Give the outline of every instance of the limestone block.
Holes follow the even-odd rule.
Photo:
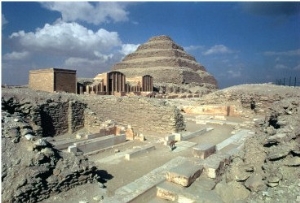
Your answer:
[[[82,133],[77,133],[76,135],[76,139],[82,139],[84,136],[84,134]]]
[[[69,146],[68,148],[68,152],[76,154],[74,153],[77,153],[77,147],[75,146]]]
[[[94,139],[88,140],[83,141],[75,143],[74,145],[77,146],[78,149],[84,153],[88,153],[99,150],[107,148],[117,144],[119,144],[126,141],[126,139],[125,135],[121,135],[117,136],[113,135],[109,135],[107,136],[99,137]]]
[[[171,201],[173,201],[173,202],[178,198],[176,193],[174,193],[170,191],[166,190],[163,188],[157,188],[157,197]]]
[[[169,135],[165,137],[164,145],[169,145],[167,144],[171,141],[174,141],[175,139],[175,135],[171,134],[173,135]]]
[[[192,162],[188,162],[188,161],[184,163],[175,168],[170,169],[166,174],[166,179],[170,182],[172,182],[182,186],[187,187],[191,185],[201,174],[203,170],[203,166],[193,164]]]
[[[182,139],[182,134],[180,133],[173,133],[171,134],[175,136],[175,140],[177,141],[181,141]]]
[[[86,134],[85,137],[87,139],[92,139],[105,136],[106,135],[102,135],[99,133],[95,133],[93,134]]]
[[[132,126],[128,126],[128,127],[125,133],[127,141],[128,140],[134,140],[135,136],[135,134],[132,128],[130,127]]]
[[[208,165],[204,165],[204,171],[207,176],[208,177],[214,179],[219,175],[220,167],[220,165],[218,164],[206,164]]]
[[[200,158],[201,159],[205,159],[212,154],[216,152],[216,146],[211,144],[205,143],[197,145],[193,149],[193,156],[196,157]]]
[[[215,118],[213,119],[220,120],[227,120],[225,116],[224,115],[220,116],[222,115],[217,115],[213,117]]]
[[[140,148],[133,149],[133,150],[126,154],[125,155],[125,159],[128,160],[129,160],[141,154],[146,153],[150,151],[155,149],[155,146],[153,144],[149,144],[149,145],[144,146]]]
[[[174,186],[177,186],[173,184],[168,182],[164,182],[157,186],[157,189],[156,196],[162,199],[164,199],[170,201],[174,201],[178,200],[178,189]]]
[[[263,179],[262,175],[258,174],[253,174],[245,181],[245,185],[250,191],[255,192],[260,191],[264,189],[265,189],[266,186],[263,180],[261,179]]]

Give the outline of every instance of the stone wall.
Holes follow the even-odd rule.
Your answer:
[[[63,134],[68,132],[68,108],[69,106],[68,102],[50,102],[52,103],[48,103],[41,106],[40,109],[41,126],[43,130],[43,136],[53,136]]]
[[[185,125],[183,116],[177,108],[168,104],[163,100],[154,99],[135,96],[131,97],[119,97],[103,96],[101,97],[90,97],[88,102],[87,100],[89,109],[96,114],[98,118],[103,121],[108,120],[115,120],[118,124],[126,126],[130,125],[136,132],[145,134],[152,133],[162,134],[166,133],[177,132],[185,129]]]
[[[60,102],[54,101],[49,103],[44,104],[37,108],[40,113],[34,113],[35,117],[32,117],[36,125],[40,126],[43,130],[43,136],[55,136],[67,133],[72,133],[84,127],[84,110],[86,105],[80,102],[76,101],[70,101]]]
[[[40,90],[48,92],[63,92],[76,93],[77,83],[76,74],[76,70],[59,69],[53,68],[48,68],[50,69],[31,70],[29,73],[29,88],[33,89],[34,90]]]
[[[68,121],[69,133],[71,133],[75,132],[80,129],[84,127],[85,113],[86,104],[76,101],[71,101],[69,102],[68,113]]]
[[[64,94],[67,95],[62,97],[63,93],[59,94],[53,94],[45,92],[40,92],[38,93],[28,89],[24,88],[25,89],[10,89],[8,92],[6,89],[2,89],[3,93],[2,98],[2,110],[4,109],[12,114],[16,114],[28,121],[33,127],[36,135],[44,137],[47,136],[57,136],[66,133],[72,133],[84,127],[84,112],[86,105],[78,100],[77,101],[74,95],[74,99],[70,94]]]
[[[141,69],[139,68],[123,69],[118,70],[126,75],[126,77],[132,77],[138,75],[138,74],[143,75],[145,74],[150,75],[154,78],[154,83],[161,83],[165,82],[166,83],[170,83],[181,84],[183,80],[179,70],[175,68],[171,67],[163,67],[165,68],[157,67],[152,67],[154,68]]]
[[[33,70],[29,72],[29,88],[33,89],[34,90],[40,90],[49,92],[53,92],[54,84],[54,77],[53,73],[48,71],[49,70]]]
[[[63,91],[71,93],[76,93],[77,84],[76,73],[77,72],[65,70],[60,69],[55,71],[55,79],[54,86],[55,84],[54,90],[58,92],[61,91]]]

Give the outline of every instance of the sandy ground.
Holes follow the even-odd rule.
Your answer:
[[[145,142],[137,141],[128,141],[124,144],[116,145],[115,147],[94,155],[89,155],[89,160],[94,162],[100,170],[100,174],[103,179],[100,181],[103,183],[104,189],[101,184],[95,183],[82,185],[65,192],[50,197],[50,198],[41,202],[48,203],[63,202],[67,203],[82,202],[99,202],[99,199],[114,195],[115,190],[135,180],[166,163],[172,159],[178,156],[188,157],[192,156],[192,150],[190,149],[179,151],[170,151],[169,147],[162,144],[162,137],[158,138],[147,134]],[[196,124],[193,120],[192,122],[193,115],[185,115],[186,119],[187,131],[192,132],[203,128],[212,127],[214,130],[188,140],[189,142],[202,143],[208,143],[217,144],[231,136],[231,132],[233,131],[233,126],[225,125],[204,125]],[[149,152],[141,155],[128,161],[123,158],[113,158],[118,154],[137,146],[141,146],[150,143],[155,144],[155,150]],[[101,160],[107,157],[112,157],[112,161],[105,163],[101,163]],[[243,121],[239,118],[231,118],[227,120],[238,122]],[[115,153],[116,148],[119,152]]]

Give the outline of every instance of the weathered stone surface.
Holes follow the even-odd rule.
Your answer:
[[[216,146],[208,143],[204,144],[205,143],[197,145],[193,149],[193,153],[194,157],[197,157],[201,159],[205,159],[206,158],[212,154],[216,152]]]
[[[232,181],[227,184],[226,184],[223,182],[218,183],[215,188],[216,191],[219,196],[220,194],[220,196],[225,203],[229,203],[234,202],[240,200],[244,200],[249,196],[250,192],[250,191],[246,189],[243,185],[235,181]]]
[[[129,152],[125,154],[125,159],[128,160],[129,160],[135,157],[144,153],[147,153],[153,150],[155,150],[155,146],[153,144],[150,144],[143,146],[139,148],[136,148]]]
[[[281,147],[277,147],[273,148],[272,152],[271,150],[267,157],[268,159],[272,161],[277,160],[283,158],[287,156],[291,150],[292,149],[288,149],[290,148],[283,146],[279,146]]]
[[[88,104],[88,108],[97,115],[98,120],[107,120],[111,119],[118,123],[127,125],[129,124],[134,131],[134,133],[141,133],[146,135],[147,132],[155,133],[155,135],[165,135],[166,133],[177,132],[184,130],[185,128],[184,118],[179,109],[167,103],[166,101],[134,96],[135,97],[125,97],[119,98],[107,96],[101,97],[85,97],[86,101]],[[132,140],[132,135],[127,137]]]
[[[246,180],[245,185],[247,188],[253,192],[255,192],[263,190],[265,188],[265,184],[263,180],[261,179],[263,178],[260,174],[254,173],[256,174],[253,174]]]
[[[161,185],[157,186],[157,194],[156,192],[157,197],[170,201],[174,201],[173,202],[177,200],[178,198],[178,194],[175,192],[169,189],[166,185],[166,183],[163,183],[162,187]]]
[[[290,166],[294,166],[292,167],[300,166],[300,157],[294,156],[296,157],[289,157],[285,159],[283,163],[285,164],[283,165]]]
[[[170,182],[177,183],[175,184],[181,185],[187,187],[195,181],[200,175],[202,173],[203,167],[198,165],[194,165],[194,164],[190,162],[185,162],[187,163],[182,164],[175,168],[169,170],[166,174],[166,179]]]

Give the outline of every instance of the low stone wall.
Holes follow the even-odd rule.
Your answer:
[[[164,133],[176,132],[184,130],[185,126],[184,119],[179,109],[166,103],[167,102],[163,100],[159,100],[151,98],[147,98],[135,96],[131,97],[121,97],[104,96],[100,97],[87,97],[88,106],[91,111],[95,113],[93,116],[97,116],[101,121],[109,120],[113,120],[120,124],[125,126],[130,125],[136,132],[146,134],[146,136],[149,132],[161,134]]]
[[[233,116],[238,116],[239,114],[239,113],[234,105],[201,105],[197,106],[183,106],[182,108],[185,113],[193,114],[210,115],[214,115]]]
[[[8,111],[9,113],[17,115],[21,118],[29,122],[33,129],[36,135],[45,137],[48,136],[55,136],[60,135],[66,133],[72,133],[84,127],[84,120],[86,104],[85,104],[76,98],[72,95],[64,94],[57,94],[42,92],[36,92],[25,88],[23,89],[3,89],[2,100],[2,110]]]

